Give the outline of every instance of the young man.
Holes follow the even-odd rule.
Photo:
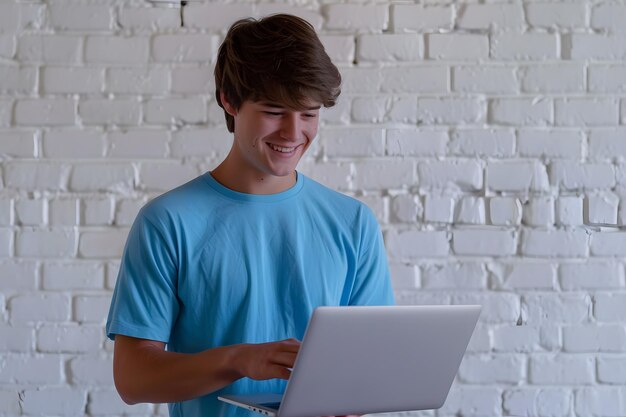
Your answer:
[[[382,305],[394,303],[381,233],[371,211],[360,202],[331,190],[296,172],[296,165],[317,134],[320,106],[333,106],[339,93],[340,74],[325,52],[311,25],[291,15],[277,15],[258,20],[247,19],[234,23],[220,48],[215,71],[217,100],[224,109],[228,128],[235,136],[230,153],[217,168],[153,200],[140,211],[128,237],[107,323],[107,335],[115,340],[114,375],[116,386],[125,403],[168,402],[171,416],[246,416],[250,413],[218,401],[220,393],[283,392],[312,310],[320,305]]]

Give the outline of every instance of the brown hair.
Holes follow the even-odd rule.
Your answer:
[[[219,105],[224,108],[220,95],[222,91],[227,101],[238,109],[245,100],[277,102],[293,109],[304,109],[308,100],[312,100],[326,107],[332,107],[340,93],[341,76],[337,68],[331,61],[311,24],[304,20],[295,16],[284,14],[276,14],[257,20],[250,18],[237,21],[230,28],[219,50],[215,68],[216,98]],[[229,131],[234,133],[234,118],[225,111],[226,122]]]

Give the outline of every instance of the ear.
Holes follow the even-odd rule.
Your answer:
[[[225,111],[229,114],[234,117],[237,113],[237,109],[228,101],[223,91],[220,91],[220,99],[223,107]]]

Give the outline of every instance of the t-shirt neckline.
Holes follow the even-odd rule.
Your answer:
[[[206,171],[204,177],[209,186],[225,197],[238,201],[247,202],[267,202],[265,203],[281,201],[288,199],[298,194],[302,188],[304,183],[304,176],[296,171],[296,184],[284,191],[273,194],[253,194],[240,192],[227,188],[216,180],[212,175],[210,171]]]

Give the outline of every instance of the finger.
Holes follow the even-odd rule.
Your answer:
[[[268,379],[277,378],[287,380],[289,379],[291,375],[291,371],[287,368],[282,366],[276,365],[274,365],[269,368],[269,371],[271,375]]]
[[[270,358],[270,363],[290,368],[294,365],[296,358],[297,354],[290,352],[281,352],[276,354]]]
[[[300,349],[301,342],[295,339],[288,339],[280,342],[279,343],[281,347],[282,348],[287,351],[296,352]]]

